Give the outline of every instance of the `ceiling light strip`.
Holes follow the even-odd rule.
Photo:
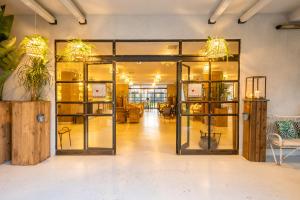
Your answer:
[[[238,23],[241,24],[246,22],[256,14],[263,8],[273,0],[260,0],[257,2],[250,8],[239,18]]]
[[[85,17],[81,11],[79,9],[74,3],[72,0],[60,0],[60,1],[73,15],[78,21],[81,24],[86,24],[87,22]]]
[[[21,0],[24,4],[30,8],[36,13],[48,22],[48,23],[53,24],[57,24],[56,18],[52,15],[46,10],[38,3],[34,0]]]
[[[219,4],[218,6],[211,16],[208,21],[208,24],[215,24],[217,20],[224,12],[228,7],[232,1],[233,0],[222,0]]]

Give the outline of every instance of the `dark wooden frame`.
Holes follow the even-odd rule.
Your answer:
[[[166,39],[150,40],[91,40],[87,39],[82,41],[91,42],[107,42],[112,43],[112,55],[103,55],[93,56],[93,63],[113,63],[113,67],[114,75],[113,84],[115,84],[115,78],[116,62],[138,62],[136,61],[155,62],[164,61],[177,62],[177,79],[176,83],[177,87],[177,95],[176,99],[178,104],[177,108],[176,123],[176,153],[185,155],[186,154],[194,155],[195,154],[238,154],[239,144],[239,115],[240,103],[239,105],[240,97],[240,55],[241,39],[227,39],[227,41],[238,42],[239,44],[239,54],[235,54],[228,58],[228,61],[238,61],[238,81],[237,79],[238,87],[238,114],[233,116],[237,116],[237,124],[238,124],[236,136],[236,149],[211,151],[201,150],[186,150],[181,148],[181,110],[180,108],[181,92],[180,88],[182,83],[181,80],[181,74],[182,62],[208,62],[207,58],[197,55],[182,55],[182,42],[206,42],[206,39],[174,39],[170,40]],[[119,42],[178,42],[179,46],[178,55],[116,55],[116,43]],[[113,149],[95,149],[73,150],[57,150],[57,116],[59,116],[57,113],[57,93],[57,76],[56,72],[57,68],[57,62],[65,62],[57,57],[57,43],[66,42],[69,40],[59,39],[55,41],[55,138],[56,154],[59,155],[104,155],[112,155],[116,154],[116,131],[115,108],[115,101],[116,95],[114,86],[113,103]],[[84,128],[85,138],[88,133],[86,128]],[[225,116],[220,114],[215,116]],[[68,104],[73,102],[64,102]],[[226,116],[231,116],[231,114],[227,114]],[[66,117],[71,115],[62,115]],[[220,82],[226,82],[225,80]]]

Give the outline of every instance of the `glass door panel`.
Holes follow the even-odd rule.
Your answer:
[[[238,65],[235,63],[218,62],[220,63],[204,62],[184,62],[178,64],[179,75],[178,76],[179,82],[178,86],[179,98],[178,108],[179,113],[178,117],[180,122],[177,135],[178,139],[177,148],[179,145],[179,153],[184,154],[191,154],[203,152],[226,151],[230,153],[237,149],[238,119],[238,100],[239,94],[238,73]]]
[[[105,63],[103,64],[88,64],[86,70],[88,74],[86,84],[86,93],[85,97],[86,102],[85,111],[87,115],[86,117],[87,135],[87,149],[112,149],[115,153],[115,103],[114,105],[115,99],[115,63]]]

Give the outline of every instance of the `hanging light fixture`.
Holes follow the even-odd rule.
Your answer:
[[[92,54],[92,45],[89,44],[79,39],[71,39],[67,44],[63,52],[63,54],[64,60],[71,61],[87,61]]]
[[[32,35],[26,36],[21,43],[22,47],[24,48],[25,52],[28,56],[34,57],[38,57],[42,59],[46,59],[48,54],[48,40],[44,37],[38,34],[34,34]]]
[[[21,46],[27,55],[31,57],[36,57],[40,58],[44,60],[47,60],[47,57],[49,52],[48,43],[48,39],[38,34],[37,33],[37,18],[35,13],[34,23],[35,29],[35,33],[31,35],[25,36],[21,43]]]
[[[208,39],[206,43],[205,56],[211,59],[223,58],[225,57],[228,59],[229,54],[228,45],[227,41],[223,38],[216,38],[208,37]]]

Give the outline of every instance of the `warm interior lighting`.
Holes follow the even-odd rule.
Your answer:
[[[205,56],[212,59],[220,58],[224,58],[224,57],[228,58],[229,54],[228,44],[226,40],[223,38],[214,38],[208,37],[208,39],[206,43]]]
[[[73,39],[68,42],[65,49],[64,48],[63,55],[64,59],[68,61],[85,61],[89,59],[89,58],[92,54],[92,45],[89,44],[79,39]]]
[[[133,85],[133,81],[130,80],[129,83],[130,86]]]
[[[25,51],[27,55],[34,57],[38,57],[44,59],[46,59],[48,54],[48,40],[42,36],[37,34],[33,34],[35,35],[30,35],[25,37],[21,43],[21,44]]]
[[[204,74],[208,74],[209,72],[209,65],[207,63],[205,66],[204,64],[203,73]]]

